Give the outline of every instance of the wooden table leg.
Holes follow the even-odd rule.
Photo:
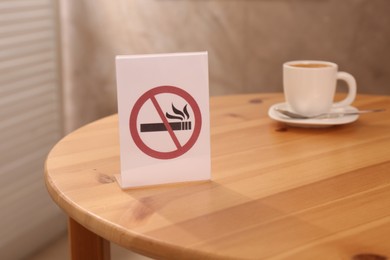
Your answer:
[[[87,259],[106,260],[110,260],[110,243],[106,240],[92,232],[87,229],[71,218],[69,218],[68,225],[69,238],[71,258],[73,260],[83,260]]]

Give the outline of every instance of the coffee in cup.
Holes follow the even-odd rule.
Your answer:
[[[327,64],[315,63],[299,63],[295,64],[290,65],[294,67],[305,68],[320,68],[329,67],[331,66]]]
[[[292,111],[307,116],[314,116],[320,114],[329,112],[332,108],[345,107],[351,104],[355,100],[357,88],[355,79],[351,74],[344,72],[339,72],[337,64],[325,61],[317,61],[306,60],[302,61],[291,61],[283,64],[283,88],[287,104]],[[334,102],[334,97],[336,90],[336,86],[337,80],[342,80],[346,82],[348,87],[348,92],[346,97],[340,102]]]

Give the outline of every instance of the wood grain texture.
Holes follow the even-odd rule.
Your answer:
[[[70,218],[68,222],[68,229],[70,249],[71,250],[70,254],[72,260],[83,260],[87,259],[102,260],[110,260],[110,245],[108,241],[95,234],[84,227],[74,220]]]
[[[127,190],[120,190],[113,176],[119,173],[119,141],[116,115],[99,120],[72,133],[59,142],[49,154],[46,163],[46,183],[53,200],[73,219],[98,235],[136,252],[159,259],[365,259],[361,257],[390,257],[390,147],[390,96],[359,95],[354,105],[360,109],[387,108],[386,112],[359,116],[359,120],[351,124],[321,129],[294,128],[272,121],[267,115],[268,108],[275,103],[284,101],[282,94],[250,94],[211,98],[211,119],[212,178],[211,182],[169,185]]]

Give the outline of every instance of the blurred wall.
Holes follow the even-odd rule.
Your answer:
[[[388,49],[390,45],[390,0],[208,0],[119,0],[115,1],[97,0],[63,1],[61,8],[63,13],[62,17],[65,101],[68,131],[97,118],[116,112],[115,55],[171,52],[208,51],[210,68],[210,95],[217,95],[248,92],[273,92],[282,90],[281,66],[284,61],[299,59],[316,59],[333,61],[339,64],[341,70],[348,71],[357,77],[359,93],[390,93],[390,53]]]
[[[61,90],[59,71],[58,25],[57,0],[31,0],[27,1],[0,1],[0,178],[0,259],[9,260],[29,259],[26,257],[50,243],[66,231],[66,216],[51,199],[46,189],[43,175],[46,156],[57,141],[63,136]]]

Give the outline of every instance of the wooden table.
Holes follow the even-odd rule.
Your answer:
[[[361,109],[376,108],[386,108],[387,112],[363,115],[355,123],[322,129],[307,129],[290,127],[271,120],[267,115],[268,108],[273,104],[284,101],[282,94],[253,94],[211,98],[212,181],[203,183],[180,184],[121,191],[113,176],[119,173],[119,162],[118,119],[116,115],[99,120],[72,133],[59,142],[48,155],[46,166],[46,184],[51,197],[68,215],[72,254],[73,259],[101,259],[109,257],[109,240],[133,251],[155,258],[173,259],[385,259],[390,257],[390,96],[359,95],[353,105]]]

